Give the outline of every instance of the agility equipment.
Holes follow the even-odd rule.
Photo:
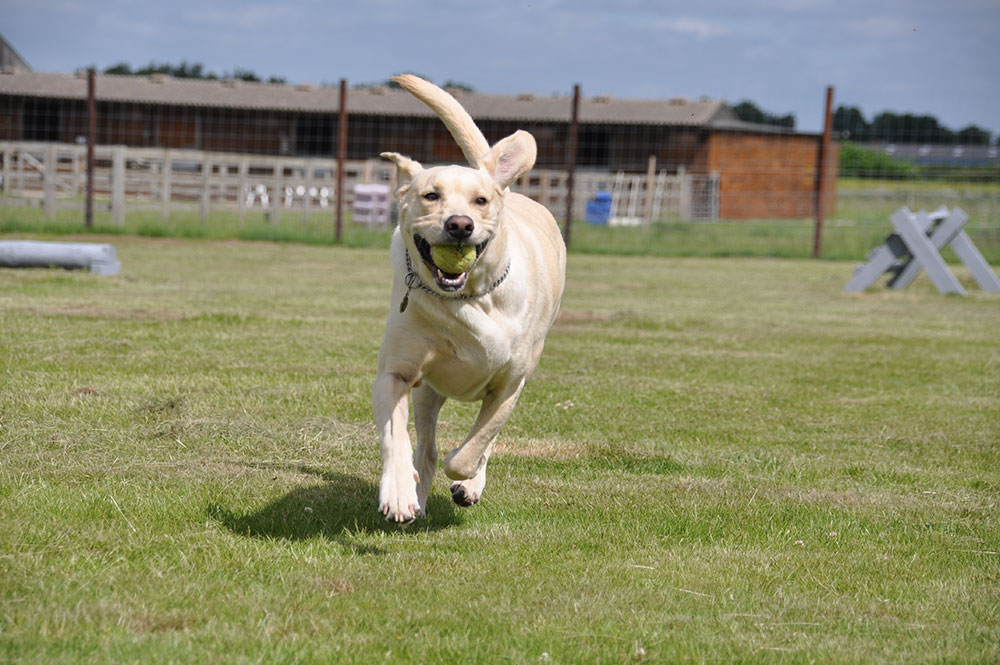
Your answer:
[[[911,283],[921,270],[925,270],[934,284],[942,294],[968,295],[941,257],[940,250],[949,245],[984,292],[1000,292],[1000,280],[963,229],[969,218],[965,212],[957,207],[949,209],[945,205],[930,213],[923,210],[913,214],[905,205],[889,216],[895,231],[888,236],[884,245],[875,248],[868,254],[868,261],[855,269],[854,276],[845,287],[846,292],[862,292],[873,284],[884,274],[891,275],[888,286],[894,289],[903,289]]]
[[[91,273],[103,275],[117,275],[121,268],[114,246],[107,244],[30,241],[0,241],[0,267],[60,267],[68,269],[89,269]]]

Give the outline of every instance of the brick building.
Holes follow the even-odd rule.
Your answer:
[[[820,135],[740,122],[729,107],[720,100],[631,100],[591,96],[580,101],[577,168],[640,173],[654,156],[658,170],[718,174],[718,216],[729,219],[810,217],[814,211]],[[335,156],[340,92],[335,87],[182,79],[159,75],[146,77],[99,75],[97,85],[97,143],[290,156]],[[420,102],[403,91],[379,87],[350,90],[347,99],[348,125],[347,158],[370,159],[386,149],[405,153],[425,163],[462,161],[461,153],[437,118]],[[0,141],[79,142],[87,130],[85,74],[40,73],[16,67],[0,70]],[[563,96],[503,96],[453,91],[492,142],[520,128],[532,132],[538,143],[538,168],[563,168],[566,161],[571,100]]]

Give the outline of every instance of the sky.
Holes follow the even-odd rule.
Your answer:
[[[280,2],[217,0],[128,1],[124,0],[0,0],[0,33],[36,71],[69,72],[92,65],[100,70],[123,61],[135,68],[156,63],[197,63],[220,75],[242,68],[265,78],[278,75],[293,83],[336,84],[343,78],[350,84],[379,82],[398,72],[416,72],[438,83],[457,80],[487,94],[569,94],[578,83],[584,96],[605,95],[630,99],[713,98],[735,104],[747,99],[774,115],[794,114],[800,131],[822,131],[826,86],[834,86],[834,106],[858,106],[870,122],[881,111],[934,115],[944,126],[957,130],[973,124],[998,134],[1000,125],[1000,1],[991,0],[722,0],[715,2],[635,0],[515,0],[484,2],[453,0],[284,0]]]

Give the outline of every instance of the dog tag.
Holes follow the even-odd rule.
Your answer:
[[[409,290],[407,292],[402,300],[399,308],[399,312],[402,313],[404,312],[408,304]]]

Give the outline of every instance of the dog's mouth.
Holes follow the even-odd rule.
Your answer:
[[[437,286],[444,291],[451,292],[462,289],[465,285],[471,271],[478,262],[490,239],[488,239],[475,246],[476,254],[475,259],[464,272],[457,273],[449,272],[436,265],[432,255],[432,245],[418,234],[413,234],[413,240],[420,256],[429,269]]]

